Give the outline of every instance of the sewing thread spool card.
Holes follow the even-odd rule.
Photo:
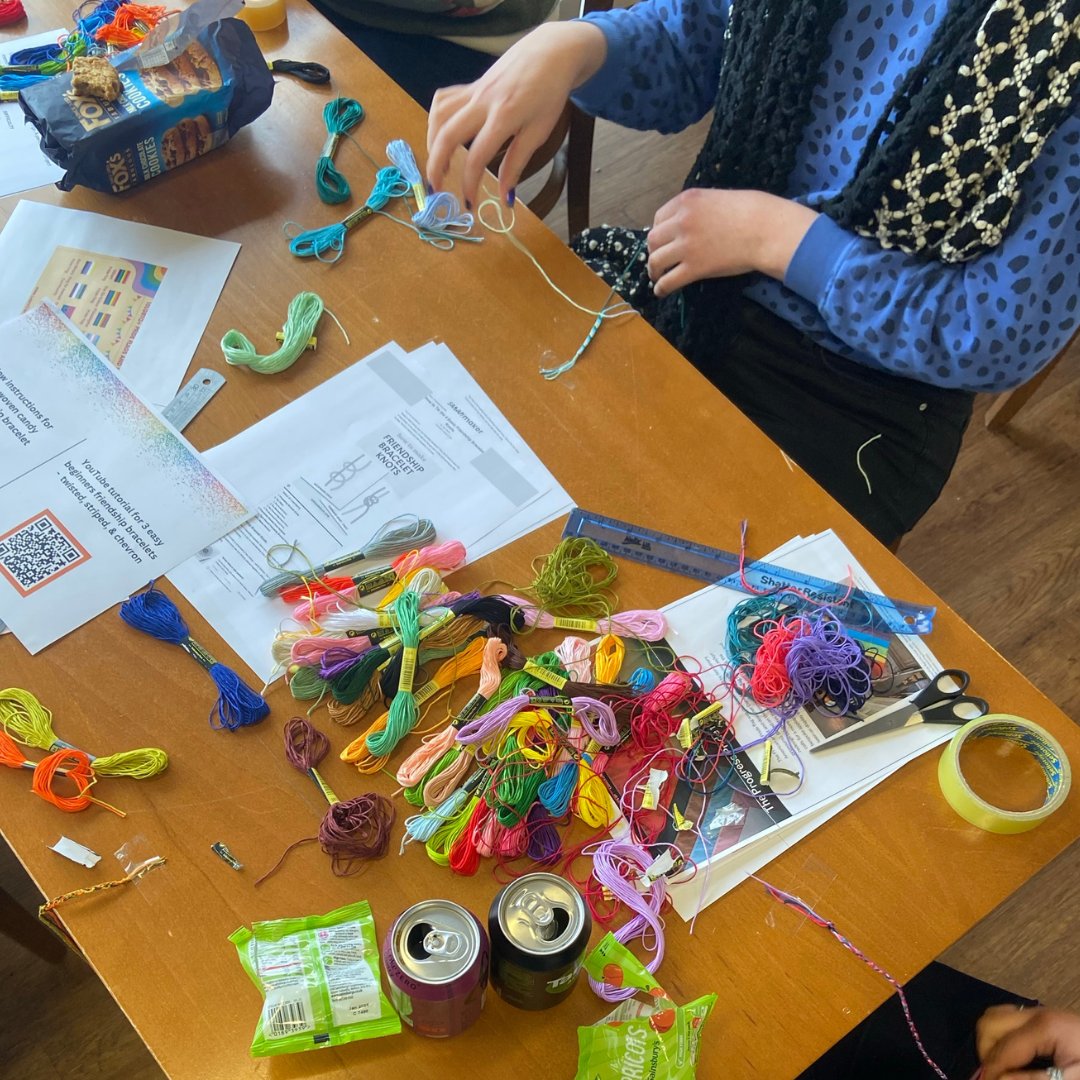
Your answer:
[[[170,569],[247,519],[249,513],[233,490],[205,465],[194,449],[134,393],[119,373],[54,306],[46,303],[0,326],[0,616],[31,653],[35,653]]]

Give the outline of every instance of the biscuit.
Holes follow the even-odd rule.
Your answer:
[[[75,57],[72,62],[72,92],[79,97],[91,97],[110,102],[118,99],[121,95],[121,84],[116,71],[106,57]]]
[[[183,83],[170,64],[158,67],[143,69],[138,74],[147,92],[161,100],[171,107],[176,107],[183,103],[185,96]]]
[[[161,158],[164,169],[171,170],[208,152],[214,148],[213,132],[208,117],[203,114],[192,118],[185,118],[164,133],[160,141]]]
[[[201,90],[213,91],[221,88],[223,84],[221,71],[218,65],[203,46],[196,40],[189,46],[184,55],[193,67],[194,83]]]

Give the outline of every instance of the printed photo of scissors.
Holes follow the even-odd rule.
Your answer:
[[[989,713],[991,707],[985,700],[964,694],[970,682],[969,673],[958,669],[945,669],[934,677],[927,686],[912,696],[886,708],[871,718],[834,735],[812,748],[809,752],[816,753],[837,746],[849,744],[883,733],[923,723],[960,725]]]

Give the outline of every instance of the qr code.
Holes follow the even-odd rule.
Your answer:
[[[44,510],[0,537],[0,573],[23,596],[28,595],[90,558],[89,554],[48,509]]]

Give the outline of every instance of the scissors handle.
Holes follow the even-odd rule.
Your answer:
[[[933,724],[963,724],[990,713],[990,706],[985,700],[978,697],[956,694],[934,704],[919,709],[923,722]]]
[[[920,691],[911,699],[917,710],[923,712],[927,706],[933,706],[942,701],[962,695],[970,683],[970,674],[960,669],[945,669],[940,672]]]

